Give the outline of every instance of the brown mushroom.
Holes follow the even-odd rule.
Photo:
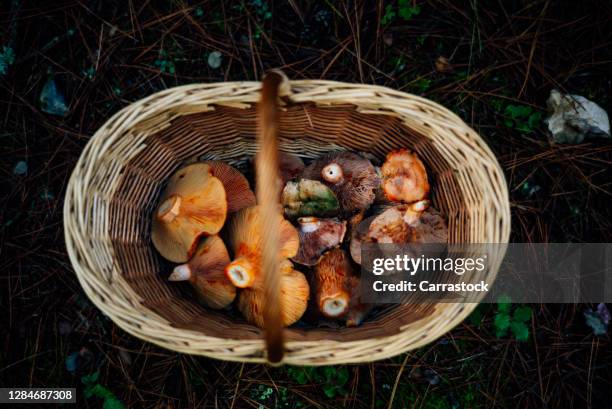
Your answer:
[[[410,203],[424,199],[428,196],[430,188],[425,167],[417,155],[405,149],[399,149],[388,153],[385,161],[381,168],[382,186],[384,192],[387,199],[392,201],[399,202]]]
[[[300,245],[299,250],[296,256],[292,258],[293,261],[303,265],[311,266],[316,264],[324,252],[342,243],[346,230],[346,221],[341,221],[337,219],[321,219],[313,217],[303,217],[298,219],[298,230],[300,237]]]
[[[343,250],[336,248],[326,252],[315,268],[314,277],[316,296],[316,302],[321,313],[326,316],[332,318],[342,317],[348,311],[350,295],[347,286],[348,282],[348,278],[352,275],[351,268],[348,258]]]
[[[210,165],[211,169],[211,174],[219,179],[222,183],[225,189],[227,202],[227,213],[233,213],[247,207],[256,205],[256,199],[254,193],[250,188],[249,183],[245,176],[239,171],[233,167],[220,161],[207,161],[206,164]]]
[[[287,152],[279,151],[279,172],[283,185],[290,180],[298,177],[305,167],[303,160],[298,156]]]
[[[359,326],[363,321],[363,320],[372,308],[372,304],[363,302],[361,295],[361,279],[357,276],[351,276],[348,280],[348,286],[350,294],[349,309],[346,318],[346,323],[347,327]]]
[[[424,211],[428,208],[429,204],[428,200],[422,200],[409,205],[400,205],[391,207],[381,213],[371,222],[368,232],[368,238],[378,243],[388,243],[401,244],[421,242],[418,238],[422,236],[423,226],[421,226],[420,219]]]
[[[360,264],[362,263],[361,256],[362,244],[370,242],[374,242],[368,236],[369,226],[376,216],[372,216],[365,219],[359,223],[356,227],[352,229],[351,238],[349,246],[349,250],[352,258],[356,263]]]
[[[282,266],[280,270],[281,275],[280,282],[281,289],[280,300],[282,323],[284,326],[288,326],[298,321],[302,316],[306,310],[310,293],[308,282],[302,273],[294,269],[291,263],[287,261]],[[238,308],[249,323],[255,324],[259,327],[264,328],[264,322],[263,314],[264,308],[264,289],[263,291],[261,280],[257,280],[256,284],[250,288],[246,288],[241,291],[238,297]]]
[[[380,183],[374,167],[369,160],[363,158],[356,154],[348,152],[335,153],[330,154],[313,162],[305,168],[302,177],[308,179],[320,180],[331,188],[338,198],[342,209],[346,212],[352,212],[362,210],[368,208],[374,200],[377,187]]]
[[[245,288],[253,286],[259,273],[261,258],[262,244],[265,239],[262,235],[262,229],[260,212],[258,206],[253,206],[240,211],[233,217],[229,231],[231,249],[234,253],[234,260],[225,267],[225,274],[236,287]],[[286,259],[296,255],[299,248],[299,236],[297,231],[279,212],[280,224],[280,241],[279,259]]]
[[[320,217],[331,217],[337,215],[340,210],[340,204],[335,194],[329,187],[317,180],[301,179],[300,180],[290,181],[285,184],[281,196],[281,201],[285,214],[288,218],[305,217],[311,216]]]
[[[225,245],[219,236],[215,235],[206,238],[200,242],[194,255],[187,263],[176,266],[169,277],[169,281],[189,281],[192,285],[200,301],[204,304],[212,308],[217,309],[225,308],[232,303],[236,295],[236,288],[227,278],[224,271],[225,266],[231,261]]]
[[[164,258],[177,263],[184,263],[194,254],[199,237],[217,234],[222,228],[226,218],[227,210],[226,194],[223,185],[219,179],[211,175],[210,165],[198,163],[187,166],[181,169],[171,177],[166,188],[161,197],[161,201],[155,212],[152,223],[151,235],[154,246]]]

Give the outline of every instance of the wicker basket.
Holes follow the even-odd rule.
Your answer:
[[[184,86],[166,90],[129,105],[117,113],[96,132],[81,155],[68,185],[64,210],[64,225],[68,252],[78,278],[88,297],[119,326],[132,335],[172,350],[233,361],[266,362],[267,356],[262,331],[240,319],[201,307],[165,281],[169,268],[153,248],[150,238],[150,219],[164,181],[184,163],[201,159],[217,159],[241,165],[256,152],[257,112],[255,105],[260,97],[261,82],[226,82]],[[451,243],[507,243],[510,230],[509,202],[505,179],[495,156],[478,135],[453,113],[432,101],[379,86],[306,80],[290,82],[290,91],[278,116],[280,149],[307,158],[314,158],[330,151],[347,149],[366,152],[381,158],[392,148],[409,147],[417,152],[425,163],[432,181],[432,203],[447,216]],[[476,307],[474,303],[417,303],[397,306],[355,328],[327,329],[288,328],[284,330],[285,346],[284,363],[314,365],[365,362],[389,357],[426,344],[441,336],[463,320]],[[501,261],[501,257],[489,261],[489,275],[495,275]]]

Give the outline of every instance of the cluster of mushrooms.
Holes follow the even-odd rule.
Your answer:
[[[429,205],[429,183],[425,167],[416,154],[406,149],[389,152],[382,166],[376,167],[368,159],[351,152],[331,153],[307,165],[296,155],[281,153],[279,179],[284,187],[279,199],[281,276],[281,307],[283,323],[286,327],[296,322],[304,315],[312,295],[317,316],[344,321],[348,327],[359,325],[372,307],[361,301],[358,267],[361,262],[361,247],[363,243],[446,243],[448,234],[445,219]],[[264,289],[260,263],[264,235],[259,208],[247,178],[234,167],[216,160],[188,165],[171,177],[154,214],[152,225],[152,242],[163,258],[178,264],[169,277],[169,281],[187,281],[191,283],[199,301],[210,308],[224,309],[236,301],[235,305],[248,322],[263,328],[263,309]]]

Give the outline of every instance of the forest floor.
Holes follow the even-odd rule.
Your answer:
[[[247,0],[239,2],[193,1],[63,1],[45,2],[9,0],[0,3],[0,336],[0,386],[70,386],[88,390],[88,397],[81,396],[78,407],[132,408],[227,407],[309,408],[557,408],[612,407],[612,345],[609,333],[595,337],[583,314],[595,305],[531,305],[527,341],[496,333],[495,320],[502,306],[488,305],[435,343],[391,359],[368,364],[315,368],[279,367],[224,362],[167,351],[126,334],[92,305],[77,282],[64,247],[62,220],[63,195],[71,171],[88,139],[111,115],[128,104],[163,89],[186,83],[258,79],[268,68],[281,68],[293,79],[326,79],[377,84],[430,98],[456,112],[486,140],[496,154],[509,184],[514,242],[612,242],[611,172],[612,146],[609,141],[592,139],[578,145],[554,145],[542,120],[546,115],[546,100],[552,88],[588,97],[612,113],[612,8],[609,1],[562,2],[538,1],[461,2],[451,1],[291,1]]]

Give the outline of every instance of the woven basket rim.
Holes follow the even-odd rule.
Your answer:
[[[87,188],[95,170],[89,161],[93,155],[104,153],[111,145],[121,142],[119,137],[113,139],[107,136],[113,131],[117,134],[124,121],[138,119],[131,127],[160,114],[160,110],[145,111],[154,103],[164,106],[164,110],[171,111],[173,106],[179,106],[185,94],[196,95],[218,90],[217,99],[210,106],[239,102],[253,105],[257,100],[261,82],[248,81],[184,85],[163,90],[127,105],[109,118],[94,134],[85,147],[75,166],[68,184],[64,206],[64,229],[67,250],[78,280],[90,300],[122,329],[139,338],[176,351],[209,356],[226,360],[249,362],[265,362],[265,357],[259,353],[264,346],[263,339],[246,340],[210,337],[197,331],[180,329],[182,340],[192,340],[197,346],[169,342],[159,337],[180,331],[150,310],[137,322],[134,316],[123,314],[127,308],[147,309],[135,297],[129,300],[107,299],[104,293],[108,286],[120,284],[129,294],[129,285],[122,281],[121,276],[113,276],[111,283],[92,271],[93,259],[86,260],[77,249],[77,241],[86,239],[79,234],[87,225],[87,218],[91,216],[85,208],[85,200],[79,190],[83,187]],[[348,104],[367,109],[371,108],[372,92],[384,99],[404,101],[419,104],[440,114],[450,126],[459,128],[475,140],[481,155],[487,166],[499,180],[496,208],[503,225],[499,234],[499,243],[508,243],[510,227],[510,216],[507,185],[502,170],[493,153],[486,143],[454,113],[441,105],[424,98],[378,85],[358,84],[324,80],[291,80],[292,92],[291,99],[296,103],[312,103],[330,106]],[[373,339],[342,342],[333,340],[315,341],[287,341],[285,363],[316,365],[338,363],[371,361],[386,358],[425,345],[462,322],[477,304],[470,303],[456,305],[436,311],[435,318],[445,322],[444,329],[434,336],[410,338],[407,331],[415,326],[428,327],[440,322],[428,317],[429,323],[415,322],[401,328],[398,334]],[[397,115],[405,120],[407,114],[398,108],[381,111],[382,115]],[[343,96],[339,91],[365,91],[363,95]],[[210,350],[202,347],[205,342],[213,345]],[[373,350],[372,344],[383,341],[379,347]],[[367,356],[358,354],[360,350],[368,351]]]

